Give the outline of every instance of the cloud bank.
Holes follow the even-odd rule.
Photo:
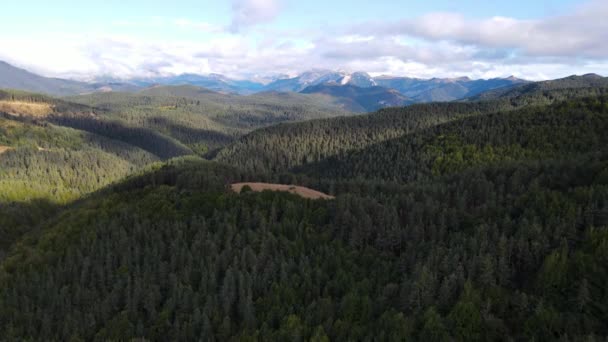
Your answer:
[[[278,0],[233,0],[232,9],[233,10],[232,21],[230,28],[230,32],[238,32],[243,29],[252,26],[263,23],[271,22],[273,20],[277,17],[280,11],[280,4]]]
[[[532,79],[544,79],[560,77],[575,73],[593,72],[608,75],[608,9],[608,0],[594,0],[583,3],[567,14],[531,20],[503,17],[472,19],[460,13],[429,13],[423,16],[390,22],[361,22],[345,27],[311,28],[307,30],[285,31],[271,25],[282,13],[283,7],[278,0],[233,0],[231,21],[222,26],[182,19],[156,19],[153,24],[166,28],[205,33],[205,38],[177,40],[148,39],[90,33],[72,34],[57,33],[15,38],[0,37],[0,59],[50,75],[83,78],[102,75],[124,78],[190,73],[220,73],[239,78],[255,75],[292,74],[315,68],[362,70],[377,74],[389,74],[416,77],[453,77],[466,75],[477,78],[501,77],[511,75]],[[128,25],[124,22],[115,25]]]
[[[599,58],[604,59],[608,57],[608,46],[604,43],[608,37],[608,1],[602,0],[594,0],[578,7],[573,13],[556,17],[536,20],[519,20],[514,18],[502,17],[497,16],[480,20],[468,19],[460,13],[432,13],[418,18],[385,24],[372,22],[350,28],[351,32],[385,36],[406,35],[433,41],[449,41],[486,48],[518,49],[523,55],[532,56],[553,56]]]

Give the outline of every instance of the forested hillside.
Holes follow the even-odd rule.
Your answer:
[[[157,87],[146,91],[147,96],[116,93],[90,95],[78,98],[82,103],[76,103],[69,99],[58,99],[43,95],[11,90],[0,90],[0,235],[0,257],[7,246],[61,206],[121,179],[156,161],[204,152],[227,144],[240,135],[256,127],[283,120],[290,121],[341,114],[347,114],[320,97],[299,95],[266,94],[248,97],[228,96],[195,87]],[[337,110],[333,115],[329,108]]]
[[[0,324],[3,336],[12,339],[28,336],[37,339],[108,339],[191,340],[201,336],[208,340],[248,339],[253,340],[482,340],[525,339],[546,340],[606,336],[608,314],[606,282],[608,260],[607,249],[608,160],[604,153],[563,162],[514,163],[508,166],[467,171],[432,183],[406,185],[393,195],[376,198],[373,194],[340,196],[334,201],[309,201],[290,194],[270,193],[237,195],[227,190],[229,183],[254,177],[229,167],[196,160],[177,161],[154,172],[130,180],[77,205],[42,226],[41,232],[16,247],[2,264],[0,274]]]
[[[11,90],[0,90],[0,236],[0,256],[11,243],[62,206],[123,178],[154,162],[180,156],[206,152],[210,149],[224,146],[240,135],[256,127],[284,120],[290,121],[341,114],[347,114],[320,97],[300,95],[268,94],[248,97],[228,96],[195,87],[156,87],[137,95],[116,93],[87,95],[79,98],[59,99],[43,95]],[[71,100],[80,100],[85,103],[76,103]]]
[[[51,123],[56,125],[74,128],[139,147],[163,159],[195,153],[192,150],[177,140],[152,129],[121,121],[112,117],[106,109],[93,107],[43,95],[10,90],[0,90],[0,113],[4,113],[5,118],[38,124]]]
[[[345,1],[307,0],[149,1],[0,1],[0,131],[0,342],[608,342],[608,29],[608,0],[478,1],[416,0]]]
[[[520,108],[546,105],[563,100],[604,94],[608,88],[587,86],[582,88],[563,88],[547,91],[529,91],[514,97],[508,96],[486,101],[439,103],[424,104],[398,108],[389,108],[367,115],[316,120],[293,124],[280,125],[256,131],[242,138],[213,155],[216,160],[259,172],[271,172],[286,171],[305,164],[318,162],[330,157],[365,148],[378,143],[397,138],[433,126],[469,116],[476,116],[500,112],[506,112]]]
[[[35,223],[46,216],[45,212],[56,206],[65,204],[121,179],[151,163],[159,160],[157,156],[131,145],[90,133],[29,120],[21,121],[7,114],[0,116],[0,252],[22,233],[32,228]]]
[[[165,94],[131,95],[112,103],[118,94],[89,97],[100,102],[82,103],[71,110],[58,110],[58,101],[29,99],[28,115],[5,113],[0,120],[0,186],[0,222],[3,246],[0,256],[0,336],[8,340],[121,340],[370,341],[407,341],[602,340],[608,337],[608,134],[608,97],[603,86],[525,90],[516,96],[506,95],[489,100],[420,105],[384,110],[368,115],[287,123],[254,131],[214,155],[215,162],[188,155],[171,158],[173,150],[131,130],[151,132],[186,149],[195,149],[193,144],[145,122],[168,100],[176,102],[165,119],[213,123],[239,131],[248,124],[234,117],[225,121],[196,111],[200,88],[182,97]],[[230,185],[243,182],[266,182],[304,185],[336,196],[313,200],[282,192],[233,191]],[[81,123],[99,122],[93,129]]]
[[[125,93],[100,93],[68,98],[70,100],[103,110],[102,114],[104,118],[118,121],[123,124],[151,130],[172,138],[186,145],[194,151],[200,154],[226,145],[238,137],[255,129],[282,122],[302,121],[309,119],[322,118],[349,114],[336,99],[327,96],[319,95],[264,93],[249,96],[227,95],[192,86],[182,86],[162,87],[151,87],[137,94]]]
[[[387,141],[358,150],[328,158],[316,164],[305,165],[299,171],[319,177],[337,179],[357,178],[408,182],[431,178],[435,176],[455,173],[472,167],[494,165],[517,161],[571,158],[586,152],[600,150],[608,144],[608,96],[604,96],[567,101],[545,107],[530,107],[506,113],[502,112],[480,116],[474,116],[431,127],[409,135]]]

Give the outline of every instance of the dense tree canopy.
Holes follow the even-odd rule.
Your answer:
[[[396,108],[385,109],[378,112],[362,116],[334,118],[322,120],[313,120],[300,123],[278,125],[256,131],[245,136],[211,156],[220,161],[258,172],[269,173],[288,171],[303,165],[322,161],[327,158],[344,154],[350,151],[356,151],[385,141],[399,138],[418,131],[427,129],[437,125],[468,117],[507,112],[521,108],[529,108],[546,105],[570,99],[591,96],[600,96],[605,93],[606,88],[585,88],[563,89],[559,88],[554,90],[538,90],[522,93],[515,97],[507,96],[487,101],[469,102],[435,103]]]
[[[5,250],[0,256],[0,336],[8,340],[127,340],[364,341],[604,340],[608,335],[608,135],[608,105],[602,87],[565,89],[558,87],[480,102],[431,104],[384,110],[372,115],[285,124],[258,130],[213,155],[216,162],[189,155],[158,162],[172,154],[169,145],[143,144],[121,129],[62,128],[46,120],[0,119],[0,145],[9,147],[0,157],[0,226]],[[334,200],[310,200],[282,192],[231,192],[231,183],[261,181],[304,185],[336,195]],[[146,129],[191,150],[193,145],[150,127],[114,117],[115,111],[102,118],[129,128]],[[62,115],[61,120],[86,120],[80,115]]]
[[[305,340],[318,335],[335,340],[400,340],[410,337],[454,338],[464,340],[500,339],[506,335],[518,338],[549,340],[567,336],[607,335],[606,253],[608,214],[608,156],[601,155],[567,162],[526,163],[466,172],[434,183],[404,186],[398,194],[378,198],[344,195],[333,201],[310,201],[286,194],[271,193],[235,195],[225,190],[229,183],[253,177],[228,168],[197,161],[176,162],[140,178],[135,178],[72,208],[16,249],[3,261],[0,287],[3,335],[40,338],[127,339],[138,336],[158,341],[165,338],[189,340],[198,335],[219,340],[234,338]]]
[[[122,93],[100,93],[73,97],[69,99],[90,106],[100,110],[100,119],[109,119],[127,126],[150,130],[179,141],[201,155],[207,152],[226,145],[238,137],[255,129],[282,122],[291,122],[350,114],[331,98],[317,95],[266,93],[247,96],[227,95],[192,86],[184,86],[164,87],[160,86],[147,89],[138,94]]]

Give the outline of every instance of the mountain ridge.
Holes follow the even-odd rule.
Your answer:
[[[217,73],[201,74],[187,73],[170,76],[146,77],[136,77],[124,79],[108,77],[97,77],[88,82],[66,79],[45,77],[0,61],[0,88],[14,89],[59,96],[78,95],[87,93],[117,91],[136,92],[157,85],[194,85],[221,93],[246,95],[269,91],[300,92],[311,86],[327,83],[336,83],[342,85],[352,85],[364,88],[380,86],[395,89],[415,102],[447,101],[475,95],[483,91],[528,82],[512,77],[500,79],[474,80],[467,77],[425,79],[385,75],[374,77],[364,71],[351,72],[316,69],[303,72],[294,77],[289,77],[285,75],[263,78],[256,76],[249,79],[235,79]],[[454,88],[453,84],[465,85],[466,90]]]

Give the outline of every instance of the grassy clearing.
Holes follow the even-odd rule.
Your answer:
[[[53,112],[53,108],[50,104],[46,103],[38,103],[18,101],[10,101],[2,100],[0,103],[0,112],[4,112],[13,115],[23,115],[35,117],[40,118],[46,117]]]

